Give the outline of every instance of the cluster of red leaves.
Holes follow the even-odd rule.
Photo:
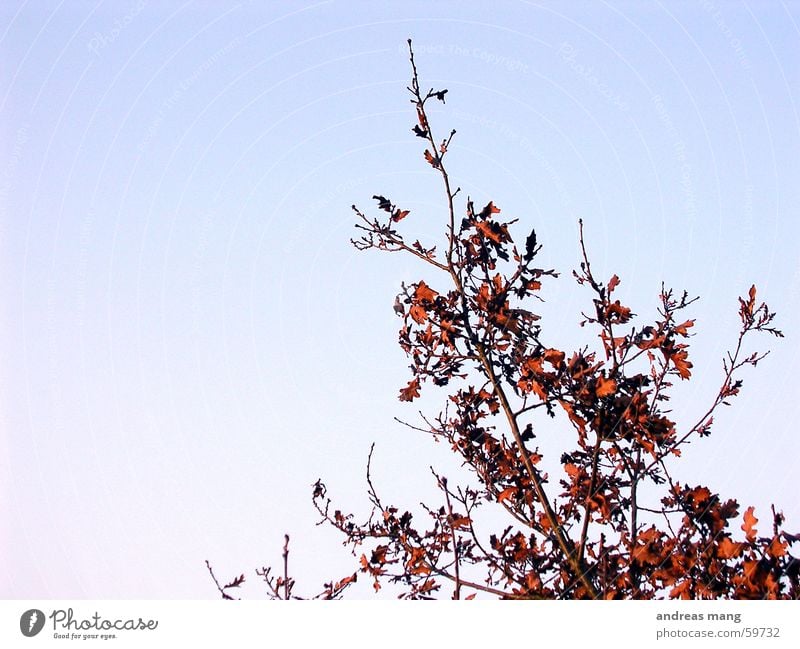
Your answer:
[[[695,322],[682,314],[695,300],[661,287],[658,315],[652,322],[636,325],[636,315],[614,295],[621,281],[615,274],[605,283],[594,275],[580,232],[582,260],[573,277],[590,290],[593,308],[580,324],[597,329],[598,349],[561,350],[543,340],[541,319],[529,305],[540,296],[543,281],[558,273],[536,266],[539,247],[535,231],[528,232],[523,249],[515,244],[512,225],[492,201],[477,210],[469,199],[460,223],[445,163],[453,134],[437,145],[425,108],[428,100],[444,100],[444,91],[421,92],[412,51],[412,98],[417,118],[413,132],[428,143],[423,155],[443,181],[449,217],[444,248],[407,243],[394,225],[409,214],[382,196],[374,196],[389,219],[369,218],[354,206],[362,236],[352,243],[358,248],[408,252],[440,272],[441,285],[421,281],[402,288],[394,307],[402,322],[398,342],[410,359],[411,379],[399,392],[401,401],[414,401],[428,383],[449,389],[444,411],[414,427],[447,444],[462,459],[470,485],[455,487],[434,471],[441,498],[440,505],[422,504],[422,517],[382,501],[367,472],[372,511],[363,523],[333,507],[322,482],[314,485],[314,503],[324,521],[339,529],[377,591],[384,582],[399,585],[402,597],[431,598],[448,582],[455,598],[485,593],[504,598],[800,598],[800,562],[790,551],[800,538],[783,530],[783,515],[773,510],[771,531],[759,535],[752,507],[745,510],[738,535],[739,504],[733,500],[724,501],[706,487],[680,485],[671,478],[670,467],[690,440],[710,434],[715,410],[740,393],[740,369],[760,362],[764,354],[744,354],[745,339],[757,331],[782,336],[772,325],[774,314],[756,299],[755,286],[740,301],[741,330],[734,349],[723,362],[723,379],[718,393],[694,425],[680,429],[665,407],[674,382],[692,379],[688,340]],[[554,420],[573,435],[564,434],[564,453],[546,471],[536,441],[543,417]]]
[[[797,597],[799,562],[788,553],[788,546],[798,538],[780,530],[784,518],[773,510],[773,527],[767,536],[759,536],[755,526],[758,522],[751,506],[744,512],[741,529],[746,534],[741,541],[735,541],[729,528],[730,521],[738,517],[738,504],[733,500],[723,502],[707,488],[702,486],[693,487],[674,485],[663,501],[666,507],[676,507],[684,513],[677,533],[667,533],[652,526],[640,532],[632,553],[635,569],[652,575],[649,588],[669,589],[669,597],[686,599],[703,598],[770,599]],[[619,582],[623,588],[627,585],[623,579]]]
[[[539,296],[543,280],[558,274],[535,264],[540,247],[534,230],[528,234],[522,249],[513,242],[512,225],[493,201],[478,209],[467,199],[465,215],[458,223],[445,158],[454,133],[437,147],[425,104],[444,95],[435,91],[421,92],[412,53],[412,97],[418,121],[412,130],[428,144],[423,156],[442,177],[450,216],[443,255],[418,243],[409,246],[391,224],[368,219],[356,208],[364,236],[353,243],[360,249],[405,250],[443,272],[441,287],[422,281],[403,288],[394,309],[403,320],[398,342],[411,360],[412,379],[400,392],[400,400],[413,401],[427,383],[450,387],[446,409],[436,417],[413,427],[448,443],[472,472],[474,486],[453,488],[437,474],[444,505],[424,508],[431,520],[424,530],[412,526],[412,513],[382,503],[370,481],[373,515],[363,524],[329,515],[330,502],[319,492],[316,503],[324,518],[340,529],[357,554],[367,542],[379,542],[379,552],[361,554],[361,569],[371,575],[377,588],[384,579],[404,585],[403,596],[428,597],[449,580],[457,597],[465,589],[510,597],[631,598],[678,597],[778,598],[799,596],[798,561],[788,550],[798,538],[782,530],[783,516],[774,512],[771,534],[758,536],[752,508],[745,510],[742,539],[729,526],[740,513],[736,501],[723,501],[706,487],[684,487],[671,480],[670,463],[693,438],[710,434],[715,409],[740,392],[738,373],[745,365],[756,365],[763,355],[743,355],[743,341],[752,331],[782,335],[770,325],[775,315],[757,301],[755,287],[740,302],[741,331],[734,351],[724,360],[722,388],[696,424],[681,431],[665,409],[674,382],[692,379],[688,340],[696,321],[680,316],[695,300],[662,287],[656,321],[638,325],[633,310],[614,295],[621,281],[615,274],[605,283],[594,276],[581,233],[582,260],[573,277],[592,292],[593,309],[580,324],[597,328],[600,349],[559,350],[543,341],[540,317],[527,306]],[[536,432],[539,413],[564,422],[575,434],[560,458],[561,472],[557,489],[542,467]],[[511,524],[499,533],[483,529],[475,510],[490,503],[501,508]],[[393,213],[398,209],[388,201],[378,207]]]

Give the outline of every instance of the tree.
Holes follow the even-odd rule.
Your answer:
[[[334,507],[323,482],[313,484],[313,502],[323,521],[340,531],[358,561],[356,573],[326,585],[318,597],[336,598],[362,574],[371,579],[376,592],[386,582],[400,585],[402,597],[429,598],[441,595],[472,599],[478,592],[504,598],[718,598],[800,598],[800,561],[789,552],[800,537],[783,531],[784,516],[773,507],[769,522],[759,524],[752,506],[745,509],[703,486],[675,482],[670,471],[688,442],[711,435],[716,410],[740,394],[742,369],[757,365],[767,354],[744,351],[754,333],[783,336],[773,325],[774,313],[758,299],[755,285],[739,301],[740,330],[732,350],[723,358],[721,388],[696,423],[682,429],[671,418],[667,406],[674,383],[692,379],[688,340],[695,321],[683,315],[696,298],[661,287],[657,318],[637,325],[635,314],[614,295],[620,280],[615,274],[605,282],[593,272],[580,222],[581,262],[572,276],[591,295],[591,307],[579,323],[597,330],[598,345],[565,352],[548,343],[540,317],[531,308],[545,282],[559,277],[555,270],[536,267],[541,246],[533,229],[519,247],[512,236],[514,220],[504,222],[494,201],[478,208],[467,198],[464,217],[457,217],[456,196],[445,164],[455,132],[440,140],[434,134],[426,109],[430,101],[445,101],[446,90],[422,91],[409,39],[412,79],[409,89],[416,114],[413,134],[424,142],[423,158],[442,181],[447,215],[444,250],[405,240],[401,223],[410,213],[382,195],[375,195],[378,216],[369,216],[353,205],[360,237],[352,241],[357,249],[408,253],[438,273],[440,283],[420,281],[403,287],[393,306],[402,323],[398,342],[411,361],[411,380],[399,391],[399,400],[412,402],[431,384],[447,390],[444,411],[408,426],[447,444],[466,467],[462,485],[432,470],[440,496],[416,514],[382,499],[371,480],[371,449],[366,474],[372,511],[364,523]],[[564,451],[549,473],[536,441],[544,417],[564,428]],[[271,598],[293,598],[286,539],[283,576],[273,576],[268,568],[256,572],[266,580]],[[223,587],[215,580],[222,596],[245,580],[244,575]]]

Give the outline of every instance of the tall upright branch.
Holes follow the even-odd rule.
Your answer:
[[[437,95],[432,89],[423,96],[420,90],[419,79],[410,38],[408,42],[412,74],[412,84],[409,89],[415,98],[411,101],[416,105],[433,157],[432,166],[439,171],[444,185],[449,219],[447,265],[453,282],[461,300],[465,327],[480,360],[482,368],[498,398],[521,458],[558,545],[566,557],[575,577],[582,583],[590,597],[595,598],[597,594],[580,557],[558,518],[545,491],[541,476],[533,464],[524,443],[515,412],[489,358],[489,353],[471,327],[469,306],[459,270],[453,263],[453,254],[456,244],[454,194],[451,190],[451,184],[444,162],[447,146],[438,149],[425,108],[425,103]],[[452,131],[449,139],[444,142],[448,144],[456,132]]]

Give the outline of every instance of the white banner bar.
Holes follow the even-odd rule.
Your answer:
[[[467,602],[343,601],[330,602],[214,601],[41,601],[0,601],[0,647],[146,647],[161,648],[218,646],[235,648],[280,646],[288,649],[299,646],[364,648],[497,647],[524,641],[525,646],[645,647],[670,646],[800,648],[800,602],[673,602],[518,602],[477,601]]]

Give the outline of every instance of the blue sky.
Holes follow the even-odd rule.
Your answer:
[[[568,276],[578,262],[577,219],[583,217],[592,260],[601,275],[620,275],[620,295],[640,314],[652,313],[661,282],[701,296],[693,345],[696,381],[679,387],[674,416],[687,422],[705,410],[717,386],[722,354],[736,338],[736,298],[756,283],[788,337],[761,341],[774,353],[745,379],[745,392],[708,439],[691,447],[677,475],[757,506],[764,517],[774,501],[800,529],[794,472],[800,446],[793,421],[800,392],[791,374],[800,359],[800,268],[796,246],[800,197],[799,4],[782,2],[396,2],[155,3],[138,2],[6,2],[0,9],[0,328],[0,500],[0,597],[202,598],[215,596],[202,562],[208,557],[224,576],[278,561],[284,532],[290,532],[298,580],[310,590],[327,577],[344,575],[352,562],[331,531],[315,527],[309,485],[322,476],[341,505],[365,513],[364,467],[370,444],[376,442],[374,473],[390,498],[414,504],[432,491],[428,465],[452,466],[446,452],[392,421],[417,412],[395,398],[407,374],[391,307],[400,283],[425,275],[411,259],[357,253],[350,245],[353,202],[370,209],[372,194],[384,194],[413,212],[404,223],[411,238],[440,239],[444,225],[440,186],[421,158],[408,97],[407,37],[413,38],[423,86],[448,87],[447,103],[431,115],[440,133],[457,128],[449,166],[456,183],[478,203],[490,200],[539,234],[546,264],[562,272],[541,309],[555,346],[573,348],[588,334],[576,325],[588,297]],[[422,405],[434,413],[445,394],[429,393]]]

